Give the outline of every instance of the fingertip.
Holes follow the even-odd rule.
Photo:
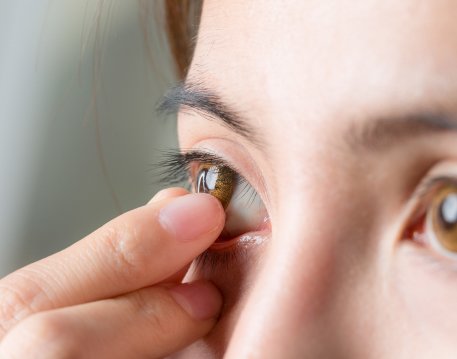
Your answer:
[[[189,194],[175,199],[170,202],[160,210],[159,221],[164,229],[177,240],[182,241],[190,241],[208,235],[215,240],[224,226],[225,220],[225,214],[222,206],[216,198],[208,194]]]
[[[174,299],[193,319],[202,320],[214,319],[218,317],[222,307],[223,299],[221,294],[214,284],[208,281],[201,280],[194,282],[181,284],[177,286],[169,288],[170,294]]]

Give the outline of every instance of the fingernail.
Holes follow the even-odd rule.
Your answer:
[[[214,231],[218,228],[222,229],[224,220],[222,207],[216,198],[208,194],[189,194],[177,198],[160,210],[159,216],[159,220],[163,228],[166,230],[178,240],[183,241],[189,241],[195,239],[204,234]]]
[[[222,307],[222,297],[220,293],[214,285],[207,281],[197,281],[197,282],[181,284],[175,287],[170,288],[170,294],[179,305],[193,318],[199,320],[205,320],[217,317]]]

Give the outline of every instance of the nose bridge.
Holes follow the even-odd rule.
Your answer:
[[[306,238],[302,237],[300,242],[305,241],[301,246],[293,245],[291,240],[286,243],[279,243],[284,238],[290,239],[298,235],[298,230],[289,229],[296,224],[291,221],[284,231],[278,232],[274,237],[268,252],[268,257],[263,263],[261,275],[245,308],[240,321],[235,331],[232,341],[236,346],[233,357],[266,358],[293,357],[293,353],[300,349],[302,345],[309,345],[320,341],[316,336],[320,329],[316,327],[320,322],[328,301],[330,281],[336,268],[332,265],[332,255],[325,252],[324,237],[320,243],[316,241],[306,242]],[[288,357],[287,350],[291,350]],[[298,342],[302,338],[303,342]]]
[[[273,236],[257,282],[236,329],[229,352],[234,354],[228,358],[242,357],[259,358],[297,357],[297,350],[304,355],[298,357],[341,357],[337,338],[342,335],[342,328],[334,314],[344,305],[350,306],[351,298],[364,290],[359,284],[362,278],[367,276],[366,265],[369,261],[367,238],[370,226],[368,220],[354,227],[355,219],[360,219],[361,205],[349,200],[350,192],[331,196],[326,193],[299,191],[304,197],[293,199],[294,206],[289,202],[294,196],[284,197],[285,206],[280,219],[273,226]],[[355,309],[347,307],[348,311]]]

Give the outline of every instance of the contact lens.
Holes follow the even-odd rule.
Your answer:
[[[236,182],[236,173],[228,167],[212,165],[202,164],[199,167],[198,173],[196,177],[195,188],[195,192],[200,193],[207,193],[212,195],[217,198],[225,209],[226,209],[231,199]]]

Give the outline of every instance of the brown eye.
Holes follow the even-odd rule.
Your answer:
[[[212,195],[219,200],[225,209],[226,209],[231,199],[236,183],[236,173],[228,167],[224,166],[207,164],[200,164],[197,169],[197,173],[194,184],[194,190],[198,193],[207,193]]]
[[[441,247],[449,251],[457,253],[457,186],[449,185],[440,189],[433,199],[432,204],[427,214],[427,228],[430,232],[431,240],[435,241]]]
[[[207,193],[214,196],[220,201],[224,208],[226,213],[226,222],[224,228],[216,242],[227,242],[249,232],[256,232],[269,229],[269,224],[268,213],[260,197],[251,185],[242,177],[236,172],[229,167],[224,165],[207,163],[198,163],[192,172],[192,180],[194,192],[201,193]]]

